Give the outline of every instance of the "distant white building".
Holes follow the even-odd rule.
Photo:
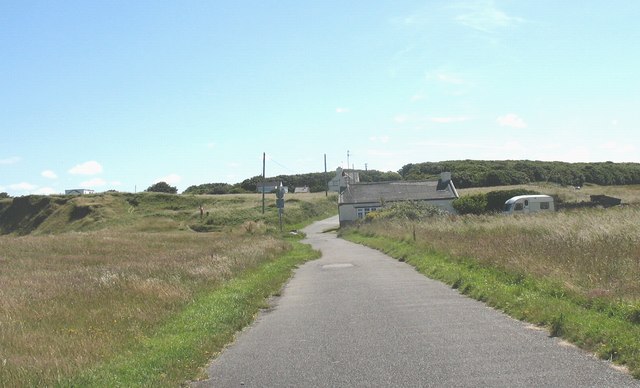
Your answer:
[[[77,195],[94,194],[95,192],[94,190],[88,189],[72,189],[68,190],[65,190],[65,195]]]
[[[345,190],[348,184],[353,184],[359,182],[359,172],[354,170],[345,170],[339,167],[336,171],[336,175],[328,183],[328,191],[340,193]]]
[[[307,186],[303,186],[305,187],[295,187],[294,192],[295,193],[310,193],[310,188]]]
[[[439,180],[423,181],[408,181],[365,183],[347,183],[346,189],[339,194],[339,220],[341,226],[365,218],[368,213],[380,209],[386,203],[409,201],[424,202],[438,207],[451,213],[456,214],[452,202],[459,197],[449,172],[443,172]]]

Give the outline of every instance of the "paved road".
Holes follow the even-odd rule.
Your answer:
[[[336,238],[335,234],[321,232],[338,223],[336,217],[307,227],[307,242],[323,252],[323,257],[300,267],[271,311],[261,314],[256,323],[239,335],[237,340],[208,369],[210,379],[194,385],[222,387],[383,387],[387,386],[438,387],[491,387],[542,386],[565,387],[609,387],[640,386],[640,382],[583,352],[486,306],[459,294],[447,286],[418,274],[413,268],[373,250]]]

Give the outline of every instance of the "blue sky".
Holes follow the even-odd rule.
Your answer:
[[[510,159],[637,162],[640,149],[640,30],[638,1],[559,1],[555,0],[487,1],[242,1],[0,1],[0,190],[13,195],[60,193],[69,187],[140,192],[161,179],[183,190],[194,184],[221,182],[235,183],[262,173],[262,152],[267,152],[267,176],[324,171],[324,154],[329,170],[347,166],[347,150],[351,167],[395,171],[408,163],[464,159]]]

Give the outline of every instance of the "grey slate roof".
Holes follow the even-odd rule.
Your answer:
[[[401,201],[442,200],[454,199],[457,198],[457,193],[451,181],[444,181],[432,181],[408,182],[407,181],[349,184],[340,197],[340,204],[351,204],[379,202],[382,200],[387,201]]]

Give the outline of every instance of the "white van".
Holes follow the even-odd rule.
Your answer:
[[[511,198],[505,202],[504,213],[513,214],[523,214],[547,211],[555,211],[554,201],[552,197],[547,195],[522,195],[520,196],[516,196]]]

